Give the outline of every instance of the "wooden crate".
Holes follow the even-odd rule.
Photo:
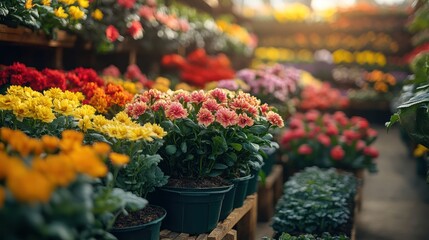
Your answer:
[[[257,194],[254,194],[247,197],[242,207],[234,209],[230,214],[223,222],[219,222],[216,228],[212,232],[205,234],[201,234],[197,236],[192,236],[188,234],[184,233],[178,233],[172,232],[168,230],[162,230],[160,236],[162,240],[228,240],[247,239],[251,240],[255,239],[255,234],[257,215]]]
[[[258,221],[262,222],[266,222],[270,220],[274,214],[274,209],[278,199],[281,197],[283,190],[283,167],[280,165],[275,165],[272,171],[269,176],[265,179],[265,184],[259,183],[258,194],[259,197],[258,202]]]

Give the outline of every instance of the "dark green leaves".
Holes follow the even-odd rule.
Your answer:
[[[174,145],[167,145],[165,148],[165,150],[168,155],[172,155],[176,153],[177,149],[178,148]]]

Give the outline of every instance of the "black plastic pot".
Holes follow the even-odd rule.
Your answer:
[[[246,196],[248,196],[253,194],[257,192],[259,183],[259,171],[255,171],[257,170],[251,172],[252,176],[253,177],[249,179],[247,190]]]
[[[225,193],[225,196],[222,205],[221,209],[220,216],[219,220],[221,221],[225,220],[228,216],[233,210],[234,209],[233,204],[234,206],[234,201],[236,190],[236,186],[234,183],[233,186],[229,191]]]
[[[133,240],[137,239],[152,240],[159,240],[160,238],[160,229],[162,220],[166,217],[166,210],[158,206],[151,205],[154,207],[160,208],[165,213],[160,218],[148,223],[136,226],[129,227],[123,228],[114,228],[109,231],[119,240]]]
[[[276,162],[276,149],[274,148],[265,148],[262,150],[266,153],[267,157],[267,158],[264,159],[264,165],[262,166],[262,170],[265,174],[266,176],[270,175],[271,172],[273,167]]]
[[[247,194],[247,190],[249,181],[253,176],[251,175],[249,175],[244,177],[233,179],[232,181],[236,186],[236,190],[233,207],[236,208],[238,208],[242,206],[245,198],[246,198]]]
[[[168,214],[166,218],[163,222],[163,227],[172,231],[176,232],[192,234],[199,234],[209,232],[215,228],[219,220],[222,203],[226,193],[232,189],[233,185],[225,187],[209,188],[196,189],[194,188],[183,188],[163,187],[158,189],[157,194],[158,204],[165,208]]]

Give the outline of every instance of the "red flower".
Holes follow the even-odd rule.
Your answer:
[[[290,131],[285,131],[282,136],[281,140],[281,144],[284,145],[288,144],[291,141],[295,138],[295,136],[294,132]]]
[[[335,136],[339,134],[339,131],[337,127],[333,124],[329,124],[326,131],[326,134],[330,136]]]
[[[117,0],[118,5],[119,5],[127,9],[128,9],[132,8],[135,4],[136,0]]]
[[[330,154],[332,158],[333,159],[337,161],[339,161],[343,159],[345,155],[345,153],[343,149],[342,150],[341,146],[337,145],[338,146],[333,147],[330,152]]]
[[[103,70],[103,75],[106,76],[119,77],[121,75],[120,71],[116,66],[112,65],[109,66]]]
[[[318,111],[314,110],[312,110],[308,111],[305,115],[306,119],[311,122],[312,122],[316,121],[319,118],[320,114]]]
[[[45,69],[41,72],[46,76],[46,88],[59,88],[64,91],[67,87],[66,83],[67,83],[66,77],[64,73],[60,71],[51,69]]]
[[[76,76],[81,80],[82,84],[85,83],[93,82],[94,83],[98,86],[104,86],[104,82],[103,79],[100,78],[94,69],[79,67],[81,68],[77,68],[71,72],[77,75]]]
[[[132,80],[138,79],[143,75],[140,69],[137,65],[133,64],[127,67],[127,70],[125,74],[125,77]]]
[[[372,158],[376,158],[380,155],[379,154],[378,150],[372,147],[368,147],[370,146],[364,148],[364,153],[365,155],[370,157]]]
[[[119,33],[117,29],[117,28],[112,25],[109,25],[106,29],[105,34],[107,39],[111,42],[115,42],[119,37]]]
[[[130,23],[128,27],[128,31],[131,36],[134,39],[139,39],[143,37],[143,28],[140,22],[138,21],[134,21]]]
[[[360,139],[360,137],[361,137],[359,133],[352,130],[344,130],[343,134],[348,142],[354,141]]]
[[[177,67],[180,69],[182,69],[186,63],[186,60],[181,56],[177,54],[171,54],[163,56],[161,63],[163,66],[168,67]]]
[[[201,48],[199,48],[192,52],[187,56],[187,61],[188,59],[189,63],[197,65],[204,66],[208,63],[208,57],[205,50]]]
[[[304,127],[303,126],[303,125],[302,121],[296,118],[292,118],[289,123],[290,130],[291,129],[295,129]]]
[[[151,21],[155,20],[154,9],[150,7],[146,6],[142,6],[139,10],[139,16],[140,16],[145,19],[149,21]]]
[[[370,127],[367,131],[367,133],[366,133],[368,137],[373,138],[377,137],[378,134],[376,130],[371,128]]]
[[[317,137],[317,141],[326,147],[329,147],[331,143],[331,141],[329,137],[326,135],[322,134]]]
[[[30,87],[34,90],[39,91],[46,89],[46,86],[47,80],[45,76],[43,74],[36,70],[31,68],[27,68],[29,69],[21,75],[24,83],[28,83]],[[15,79],[13,78],[12,77],[11,82]]]
[[[299,139],[305,137],[306,135],[306,133],[304,129],[300,128],[301,129],[297,129],[293,131],[294,135],[295,140],[296,139]]]
[[[298,153],[302,155],[308,155],[312,154],[313,150],[308,144],[305,144],[301,145],[298,149]]]

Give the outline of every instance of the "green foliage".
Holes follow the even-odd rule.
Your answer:
[[[272,226],[275,231],[280,233],[285,232],[293,235],[297,235],[305,233],[320,234],[327,232],[334,234],[342,233],[343,234],[350,235],[350,230],[347,225],[351,223],[352,219],[352,212],[357,184],[356,178],[349,174],[338,174],[335,169],[324,170],[314,167],[305,170],[293,176],[284,186],[284,194],[277,204]]]
[[[283,233],[279,238],[278,240],[349,240],[350,238],[344,235],[338,236],[332,236],[328,233],[324,233],[320,236],[308,234],[301,235],[297,236],[293,236],[287,233]],[[265,238],[262,240],[269,240],[271,239]]]

